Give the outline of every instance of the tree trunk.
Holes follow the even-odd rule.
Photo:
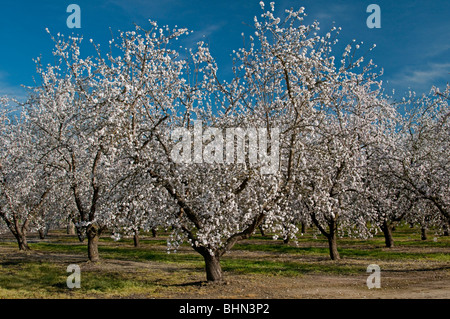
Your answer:
[[[288,244],[290,240],[289,231],[287,226],[285,225],[283,226],[286,232],[286,236],[283,238],[283,242],[284,244]]]
[[[421,240],[427,240],[427,231],[426,227],[422,226],[424,227],[421,227]]]
[[[222,281],[223,277],[222,269],[220,263],[220,257],[218,256],[213,256],[208,253],[210,252],[207,252],[203,254],[203,255],[205,262],[205,267],[206,271],[207,281],[216,282]]]
[[[390,248],[394,246],[394,240],[392,234],[392,225],[390,224],[386,221],[384,221],[380,228],[383,232],[385,239],[385,246],[388,248]]]
[[[45,233],[44,229],[40,228],[38,232],[39,234],[39,238],[41,239],[45,239]]]
[[[39,238],[41,239],[45,239],[47,237],[50,227],[50,225],[46,225],[44,228],[40,228],[38,232],[39,234]]]
[[[31,249],[29,247],[28,245],[26,236],[27,232],[27,225],[23,225],[23,227],[20,227],[17,219],[14,220],[14,223],[12,222],[7,218],[6,218],[5,214],[0,214],[0,216],[6,224],[8,228],[14,236],[16,238],[19,248],[19,250],[23,251],[27,251]],[[2,213],[1,211],[0,209],[0,213]]]
[[[151,231],[152,231],[152,235],[155,239],[157,236],[157,232],[156,228],[152,228]]]
[[[89,261],[94,262],[98,262],[99,260],[98,243],[100,235],[100,231],[97,225],[89,225],[86,232],[87,233],[88,241],[88,255]]]
[[[337,249],[337,238],[336,234],[337,228],[337,222],[334,218],[334,217],[330,220],[328,222],[329,232],[327,232],[325,228],[323,228],[319,221],[317,219],[314,213],[312,215],[311,213],[312,220],[314,224],[318,228],[322,235],[323,235],[327,238],[329,246],[329,250],[330,258],[333,260],[339,260],[340,256]]]
[[[19,250],[24,251],[29,251],[30,249],[28,245],[26,235],[24,234],[15,234],[15,236],[17,240],[19,248]]]
[[[330,258],[333,260],[339,260],[340,258],[339,251],[338,253],[337,246],[337,240],[336,233],[333,231],[328,237],[329,248]]]
[[[85,230],[81,227],[76,227],[77,236],[80,242],[84,242],[84,241],[86,234]]]
[[[339,260],[340,256],[337,249],[337,223],[335,219],[333,218],[329,223],[329,233],[328,240],[329,246],[330,258],[333,260]]]
[[[301,234],[305,234],[306,232],[306,223],[302,222],[301,225]]]
[[[139,233],[137,230],[134,234],[133,238],[134,246],[135,247],[139,247]]]
[[[259,225],[258,227],[261,234],[261,236],[265,237],[266,236],[263,228],[262,225]]]
[[[444,231],[443,232],[443,236],[449,236],[450,222],[448,224],[444,224],[443,227]]]
[[[66,229],[67,234],[71,235],[75,235],[75,226],[72,220],[69,220],[67,226],[67,231]]]

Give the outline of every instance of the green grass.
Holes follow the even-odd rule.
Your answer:
[[[177,253],[167,253],[166,246],[167,234],[160,234],[158,238],[142,238],[140,247],[134,247],[131,239],[126,238],[116,242],[107,236],[100,238],[99,251],[102,261],[129,261],[145,263],[149,262],[167,266],[157,268],[145,267],[124,271],[119,268],[113,269],[102,269],[102,262],[94,266],[82,262],[82,288],[69,290],[66,285],[67,274],[65,262],[49,260],[41,261],[37,258],[28,258],[26,253],[20,258],[4,258],[0,263],[0,298],[77,298],[131,296],[162,296],[169,291],[178,291],[190,277],[204,278],[204,262],[202,257],[185,244]],[[327,275],[353,275],[365,273],[367,265],[371,263],[386,263],[398,269],[420,262],[420,267],[430,262],[431,267],[448,269],[450,264],[450,237],[439,237],[436,242],[431,232],[427,241],[420,240],[420,234],[417,230],[399,226],[394,233],[395,239],[395,249],[384,248],[384,239],[381,234],[366,240],[350,238],[338,238],[338,250],[343,259],[337,262],[329,260],[327,241],[321,236],[313,240],[313,234],[309,231],[298,239],[298,247],[292,243],[286,245],[280,240],[275,241],[268,237],[256,235],[251,239],[236,244],[232,251],[221,258],[221,265],[227,276],[240,275],[265,276],[301,276],[311,273]],[[56,232],[45,241],[29,243],[33,252],[44,253],[76,255],[87,260],[87,242],[80,243],[76,237],[63,236]],[[3,241],[0,246],[16,252],[16,243]]]
[[[426,248],[450,248],[450,236],[443,236],[435,239],[434,233],[430,232],[428,240],[421,240],[420,235],[420,230],[403,225],[398,227],[394,233],[394,249],[386,248],[384,238],[382,234],[378,234],[372,238],[362,240],[348,237],[338,239],[338,249],[339,253],[342,258],[359,258],[381,260],[430,260],[450,262],[450,254],[444,254],[440,252],[425,252]],[[259,235],[253,237],[254,242],[251,240],[241,243],[236,244],[233,249],[237,250],[269,252],[279,254],[307,255],[328,257],[329,253],[327,240],[322,236],[318,236],[315,240],[310,229],[303,236],[299,236],[297,240],[298,246],[291,244],[287,245],[283,244],[281,240],[274,241],[268,236],[263,237]],[[423,248],[422,251],[411,251],[407,248]]]
[[[364,266],[341,264],[337,264],[333,262],[319,263],[296,262],[290,261],[286,262],[280,261],[253,260],[225,259],[221,262],[222,264],[223,270],[234,273],[247,274],[255,274],[277,276],[276,275],[293,277],[294,276],[302,276],[309,273],[324,274],[355,274],[367,270]]]
[[[414,252],[394,251],[384,248],[365,248],[361,249],[349,248],[345,248],[345,244],[338,248],[339,253],[342,258],[356,258],[361,257],[366,259],[369,258],[379,260],[398,260],[419,259],[423,259],[445,261],[450,261],[450,254],[434,253]],[[237,244],[234,249],[237,249],[247,251],[263,251],[284,254],[309,255],[313,255],[328,256],[328,248],[324,247],[298,247],[279,244],[280,245],[274,245],[266,244],[268,245],[245,243],[247,244]]]
[[[0,299],[4,294],[10,298],[41,298],[92,297],[101,296],[106,297],[116,295],[118,292],[122,294],[138,293],[143,294],[153,294],[157,287],[151,272],[134,273],[114,271],[81,271],[81,289],[68,289],[66,283],[67,278],[66,265],[59,265],[51,263],[27,262],[22,262],[17,264],[3,264],[0,269]]]
[[[128,245],[122,242],[114,246],[107,246],[99,244],[99,254],[102,259],[112,259],[136,261],[144,262],[147,261],[155,261],[169,263],[183,263],[198,262],[203,260],[202,257],[194,252],[190,253],[169,253],[164,250],[156,250],[151,248],[155,244],[145,245],[142,247],[134,248],[131,243]],[[30,244],[30,248],[33,250],[52,252],[87,254],[87,245],[80,243],[81,244],[64,245],[60,243],[49,243],[45,242]]]

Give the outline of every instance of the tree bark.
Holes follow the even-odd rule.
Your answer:
[[[93,225],[92,224],[88,226],[86,233],[87,233],[88,241],[88,255],[89,261],[94,262],[98,262],[99,260],[98,243],[100,236],[100,231],[98,227],[99,226]]]
[[[339,260],[340,258],[339,251],[338,253],[337,246],[337,237],[335,232],[333,231],[329,234],[328,238],[329,248],[330,258],[333,260]]]
[[[259,225],[258,227],[261,234],[261,236],[265,237],[266,236],[263,228],[262,225]]]
[[[337,249],[337,238],[336,233],[337,227],[337,223],[334,217],[327,222],[329,228],[329,232],[326,231],[326,230],[320,223],[317,219],[314,213],[312,213],[311,216],[312,220],[314,224],[318,228],[322,235],[323,235],[327,238],[329,246],[329,250],[330,258],[333,260],[339,260],[340,256]]]
[[[139,241],[139,233],[137,230],[134,234],[133,238],[134,246],[135,247],[139,247],[140,242]]]
[[[157,232],[156,228],[153,228],[151,229],[152,235],[155,239],[157,236]]]
[[[283,226],[286,231],[287,234],[286,235],[283,239],[283,243],[286,244],[288,244],[290,240],[290,238],[288,228],[285,224],[284,226]]]
[[[306,223],[302,222],[301,225],[301,234],[305,234],[306,232]]]
[[[443,227],[444,231],[443,232],[443,236],[449,236],[450,222],[448,224],[444,224]]]
[[[26,236],[27,228],[25,223],[23,226],[24,227],[20,227],[18,222],[15,218],[14,223],[5,216],[0,209],[0,216],[4,221],[9,229],[16,239],[19,247],[19,250],[26,251],[30,250],[29,246],[28,245]]]
[[[77,235],[78,238],[80,242],[84,242],[85,238],[85,232],[82,227],[76,227]]]
[[[67,228],[66,230],[67,234],[71,235],[75,235],[75,226],[72,220],[70,218],[68,221]]]
[[[203,254],[203,255],[205,262],[205,267],[207,279],[207,281],[214,282],[218,282],[222,281],[223,277],[222,269],[220,263],[220,257],[218,256],[213,256],[207,252]]]
[[[39,234],[39,238],[41,239],[45,239],[47,237],[49,230],[49,225],[45,226],[44,228],[40,228],[38,232]]]
[[[44,229],[40,228],[42,229],[39,229],[38,234],[39,234],[39,238],[41,239],[45,239],[45,233]]]
[[[18,243],[19,249],[19,250],[23,251],[27,251],[31,250],[29,246],[28,245],[26,235],[22,233],[23,234],[15,234],[16,239]]]
[[[421,240],[427,240],[427,231],[426,227],[421,227]]]
[[[384,221],[382,225],[380,227],[383,232],[385,239],[385,246],[388,248],[390,248],[394,246],[394,241],[392,233],[393,228],[391,223],[390,225],[387,221]]]

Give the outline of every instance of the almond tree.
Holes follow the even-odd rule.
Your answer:
[[[418,200],[427,202],[439,213],[442,226],[447,229],[450,222],[450,186],[448,177],[450,172],[449,156],[450,144],[450,112],[448,103],[450,94],[450,86],[448,85],[443,93],[437,88],[433,87],[430,93],[417,98],[413,92],[402,102],[408,107],[402,130],[403,137],[401,142],[397,145],[396,153],[390,159],[390,171],[400,185],[408,192],[413,193]]]
[[[291,212],[283,208],[287,197],[294,197],[295,170],[304,158],[298,150],[309,134],[317,119],[324,121],[328,110],[320,110],[320,93],[328,87],[337,89],[339,80],[333,78],[334,67],[332,57],[325,58],[329,52],[327,48],[329,36],[319,37],[312,34],[319,25],[305,26],[301,24],[303,9],[296,11],[289,11],[283,22],[269,11],[263,14],[264,21],[260,22],[255,18],[255,38],[251,35],[249,48],[243,48],[235,54],[235,77],[229,84],[217,79],[215,63],[204,48],[200,47],[198,52],[191,56],[192,64],[201,73],[186,73],[196,75],[195,79],[203,79],[197,82],[188,76],[190,87],[183,89],[178,102],[182,106],[171,111],[167,121],[152,132],[156,142],[150,154],[145,155],[153,160],[138,159],[142,166],[156,186],[176,204],[176,215],[166,216],[175,227],[174,238],[181,241],[186,238],[197,252],[204,256],[208,281],[222,280],[220,258],[239,240],[249,237],[264,220],[266,226],[278,231],[281,224],[283,231],[285,223]],[[223,165],[220,161],[223,145],[213,142],[227,134],[227,130],[238,127],[244,129],[263,128],[265,133],[272,141],[266,150],[273,156],[278,143],[277,159],[272,158],[270,163],[277,162],[274,174],[264,174],[262,162],[255,166],[250,165],[250,155],[241,163],[231,161]],[[169,124],[169,131],[179,129],[183,132],[193,132],[193,143],[188,134],[183,134],[183,141],[170,139],[164,126]],[[197,160],[195,131],[206,145],[199,152],[205,162]],[[177,162],[170,156],[175,148],[185,163]],[[205,161],[205,152],[212,152],[209,143],[214,145],[212,160]],[[196,126],[193,119],[200,120],[208,125]],[[194,143],[193,160],[189,148]],[[166,156],[155,157],[158,152]],[[361,97],[365,87],[361,85]],[[161,122],[153,119],[152,124]],[[247,149],[251,151],[250,140]],[[163,113],[158,119],[166,117]],[[181,142],[183,149],[178,148]]]
[[[239,240],[249,237],[262,222],[275,231],[283,230],[292,212],[286,202],[301,198],[312,220],[330,242],[330,258],[339,259],[336,243],[338,215],[342,226],[353,227],[356,219],[363,230],[365,222],[362,216],[356,216],[350,208],[352,197],[362,186],[360,170],[365,164],[364,147],[377,141],[376,129],[371,126],[391,110],[377,91],[380,85],[366,67],[362,73],[351,72],[360,66],[362,59],[352,60],[351,48],[345,51],[344,58],[350,55],[350,60],[338,69],[331,54],[331,34],[321,37],[314,35],[319,25],[305,26],[301,24],[303,12],[288,10],[285,20],[274,17],[271,11],[264,12],[262,23],[255,18],[255,37],[250,37],[250,46],[235,53],[235,79],[229,84],[217,80],[215,63],[202,47],[192,57],[193,65],[204,63],[205,67],[198,66],[200,83],[192,80],[173,105],[183,107],[173,109],[164,124],[151,131],[155,140],[151,153],[136,160],[157,187],[176,204],[175,215],[164,216],[175,228],[174,239],[181,241],[186,238],[205,259],[207,279],[212,281],[221,280],[220,258]],[[235,163],[220,164],[221,145],[213,142],[233,127],[252,128],[264,128],[266,135],[272,137],[278,128],[279,156],[276,174],[262,175],[262,165],[252,168],[248,159],[241,165]],[[204,142],[214,144],[213,161],[196,163],[195,137],[196,130]],[[181,127],[184,132],[194,132],[194,142],[185,134],[182,141],[170,139],[166,124],[171,131]],[[180,164],[170,156],[174,148],[186,162]],[[191,117],[191,113],[208,125],[197,128]],[[204,147],[200,153],[204,156],[211,148]],[[194,144],[193,160],[189,147]],[[162,119],[167,115],[163,113],[157,118]],[[217,129],[212,135],[210,127]],[[155,153],[164,155],[156,158]],[[153,119],[151,123],[161,123]],[[183,149],[176,147],[182,143]]]
[[[421,225],[422,237],[426,239],[426,231],[427,227],[445,226],[449,224],[445,208],[446,189],[448,188],[448,181],[445,177],[448,173],[447,149],[448,141],[448,87],[443,93],[434,88],[429,96],[424,95],[418,99],[413,92],[398,105],[397,109],[404,105],[405,109],[397,114],[391,127],[379,132],[383,137],[379,144],[371,149],[365,179],[365,190],[361,194],[358,205],[372,212],[368,220],[380,227],[385,237],[386,247],[393,247],[394,241],[392,234],[392,229],[396,223],[404,220],[412,224],[417,223]]]
[[[56,65],[42,66],[41,59],[36,59],[37,69],[41,81],[33,90],[27,106],[27,112],[31,121],[41,162],[47,167],[51,167],[58,172],[64,182],[59,186],[58,195],[62,207],[67,206],[66,213],[76,212],[79,231],[85,231],[88,239],[88,256],[90,261],[99,261],[98,241],[101,234],[107,227],[110,212],[101,209],[103,203],[108,201],[110,195],[109,188],[115,178],[113,164],[110,159],[114,157],[114,134],[120,130],[120,126],[115,117],[122,111],[113,107],[114,100],[123,89],[118,83],[113,70],[101,57],[99,48],[94,46],[99,56],[84,59],[80,58],[80,46],[82,38],[70,37],[66,40],[59,34],[57,38],[52,37],[55,43],[54,54],[58,61]]]
[[[381,83],[377,78],[372,61],[363,66],[364,56],[359,56],[360,43],[346,46],[341,61],[336,62],[331,50],[337,42],[339,29],[333,28],[323,36],[318,35],[320,29],[318,22],[308,25],[303,24],[304,10],[286,10],[286,17],[281,19],[273,15],[274,7],[271,3],[271,10],[262,14],[263,21],[255,20],[255,34],[250,39],[250,49],[237,52],[237,60],[241,61],[247,90],[244,95],[245,103],[259,121],[280,127],[280,170],[281,174],[277,185],[279,204],[287,214],[280,216],[274,227],[283,232],[285,237],[298,231],[295,223],[299,220],[312,221],[329,242],[331,259],[339,259],[337,248],[338,227],[362,236],[368,235],[366,224],[367,212],[356,209],[353,204],[359,192],[363,190],[363,169],[367,163],[367,148],[381,141],[382,122],[396,114],[382,95]]]
[[[130,177],[124,175],[125,179],[115,186],[117,189],[114,193],[114,198],[109,202],[108,209],[115,212],[111,215],[111,219],[109,223],[115,239],[119,239],[123,236],[133,236],[134,247],[138,247],[140,243],[140,231],[152,231],[155,236],[155,231],[158,227],[167,228],[172,225],[163,222],[160,216],[162,212],[166,213],[173,209],[172,205],[162,196],[158,192],[153,185],[144,178],[139,178],[138,176]]]
[[[10,232],[12,233],[18,242],[19,250],[30,250],[27,241],[27,233],[31,231],[39,229],[38,218],[42,217],[43,207],[49,200],[53,185],[52,178],[52,171],[39,164],[36,156],[33,137],[30,133],[30,128],[26,118],[18,111],[8,113],[7,101],[2,99],[2,113],[0,119],[0,143],[2,146],[0,149],[0,217],[5,223]]]
[[[371,225],[371,231],[368,235],[376,234],[380,228],[384,235],[386,247],[394,247],[394,241],[392,232],[396,224],[404,220],[410,220],[412,216],[411,211],[416,202],[414,194],[406,191],[392,174],[390,165],[392,156],[397,152],[398,146],[402,144],[402,136],[401,132],[402,118],[401,114],[392,105],[391,114],[387,114],[378,120],[376,124],[377,129],[376,134],[378,138],[377,142],[365,146],[366,161],[361,171],[363,185],[357,194],[356,200],[353,206],[358,209],[366,212],[365,222]]]
[[[388,158],[387,149],[386,147],[380,157],[372,153],[367,166],[367,174],[364,175],[364,187],[362,192],[360,192],[356,205],[370,212],[366,221],[378,226],[384,235],[386,248],[390,248],[394,246],[393,230],[396,225],[402,221],[412,221],[416,219],[417,214],[413,214],[417,200],[414,194],[406,190],[398,184],[397,179],[393,177],[388,168]],[[390,137],[385,136],[387,140]]]
[[[223,144],[218,144],[219,138],[226,136],[226,129],[243,128],[256,128],[246,115],[237,113],[240,92],[237,83],[221,83],[217,77],[217,67],[206,46],[200,42],[194,50],[186,50],[181,57],[171,43],[188,30],[170,30],[152,23],[152,27],[149,31],[138,26],[135,31],[121,33],[117,48],[124,51],[112,60],[117,67],[122,84],[126,87],[116,105],[122,109],[131,110],[123,119],[124,123],[121,142],[122,159],[128,162],[128,169],[120,183],[123,187],[131,186],[135,189],[117,205],[126,214],[131,213],[146,212],[153,224],[171,226],[173,230],[169,244],[174,250],[182,241],[187,240],[197,252],[204,257],[207,279],[211,281],[219,281],[223,278],[219,259],[240,239],[248,237],[262,221],[263,212],[270,209],[264,201],[270,197],[270,187],[261,180],[268,179],[260,174],[258,164],[250,166],[245,160],[241,163],[234,160],[224,164]],[[182,144],[176,131],[198,136],[187,145],[187,134]],[[176,159],[180,154],[188,161],[180,161]],[[188,158],[197,154],[201,156],[193,160]],[[192,144],[194,155],[187,149]],[[180,149],[180,145],[185,145],[185,150]]]
[[[388,111],[389,107],[376,91],[371,90],[374,83],[371,79],[361,79],[361,75],[350,74],[346,71],[338,76],[339,80],[326,94],[330,94],[324,100],[322,114],[314,131],[305,142],[301,152],[304,157],[302,165],[297,168],[296,188],[313,223],[328,240],[331,259],[335,260],[340,258],[337,248],[337,239],[340,230],[342,236],[345,230],[356,235],[363,237],[369,235],[366,225],[370,212],[355,206],[359,193],[364,190],[364,171],[367,165],[367,149],[378,142],[382,135],[378,133],[377,123],[381,122]]]

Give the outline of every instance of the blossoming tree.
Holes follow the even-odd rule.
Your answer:
[[[44,166],[36,155],[34,140],[27,118],[20,111],[9,112],[8,102],[2,98],[2,112],[0,119],[0,217],[5,223],[8,229],[14,236],[17,241],[20,250],[29,250],[27,239],[27,232],[39,229],[39,217],[43,217],[45,209],[44,205],[50,204],[51,192],[55,181],[52,175],[52,169]]]

